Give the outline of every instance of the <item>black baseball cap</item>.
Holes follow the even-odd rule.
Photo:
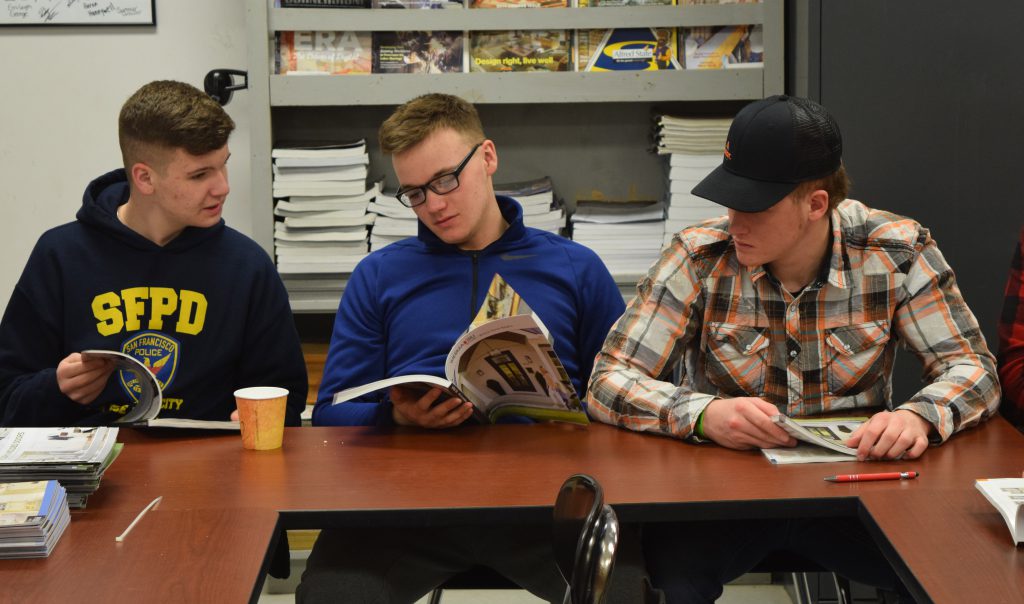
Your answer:
[[[723,163],[702,180],[691,192],[695,195],[741,212],[758,212],[768,209],[794,190],[800,183],[825,177],[840,169],[842,154],[842,141],[838,124],[825,108],[811,100],[784,95],[777,95],[748,104],[737,114],[730,127],[724,151]]]

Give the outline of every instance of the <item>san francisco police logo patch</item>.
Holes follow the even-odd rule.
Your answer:
[[[159,332],[141,332],[124,343],[122,351],[138,360],[149,369],[163,389],[168,388],[175,376],[179,357],[179,342]],[[133,400],[138,401],[141,391],[141,387],[138,381],[132,373],[122,370],[119,374],[120,382],[125,391],[131,396]]]

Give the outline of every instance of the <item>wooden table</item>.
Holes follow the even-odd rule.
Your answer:
[[[273,451],[244,451],[237,434],[121,430],[125,448],[84,511],[74,513],[71,526],[49,559],[0,561],[0,601],[110,600],[127,596],[127,601],[236,602],[257,598],[279,530],[360,524],[402,525],[546,521],[561,481],[575,472],[596,476],[622,521],[660,522],[680,519],[857,516],[863,521],[906,584],[922,602],[1024,602],[1024,553],[1014,547],[1001,517],[972,486],[979,477],[1019,476],[1024,466],[1024,438],[1000,418],[958,436],[916,461],[773,466],[758,452],[736,452],[713,446],[698,446],[606,426],[530,425],[467,427],[447,432],[366,428],[293,428],[286,431],[284,448]],[[838,484],[823,482],[824,475],[898,469],[921,471],[917,480]],[[145,517],[121,545],[113,541],[143,507],[157,496],[164,496],[161,505]]]

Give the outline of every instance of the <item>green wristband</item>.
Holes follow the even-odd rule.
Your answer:
[[[695,428],[695,433],[698,438],[705,438],[703,428],[704,416],[704,412],[702,411],[697,420]]]

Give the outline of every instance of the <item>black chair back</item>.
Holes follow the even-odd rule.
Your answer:
[[[603,503],[603,491],[595,479],[582,473],[570,477],[563,484],[559,492],[554,509],[553,540],[555,558],[560,572],[568,585],[565,601],[574,604],[596,604],[602,601],[613,564],[618,537],[618,524],[613,509]]]

